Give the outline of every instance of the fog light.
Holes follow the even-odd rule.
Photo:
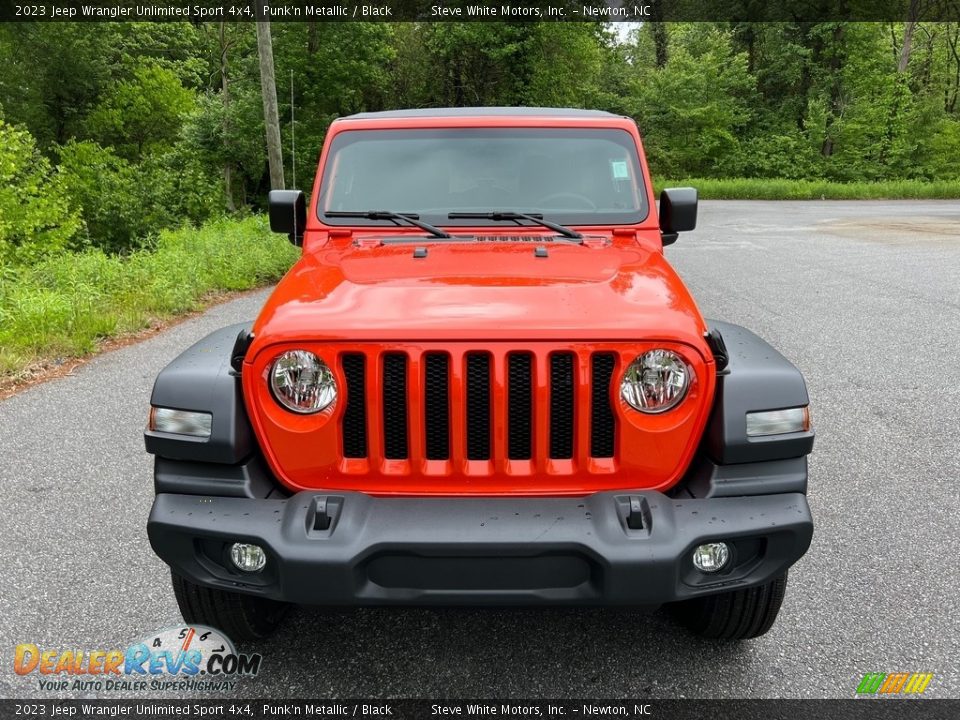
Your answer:
[[[262,548],[254,544],[236,543],[231,546],[230,554],[233,564],[239,569],[245,572],[258,572],[263,569],[266,563],[266,556]]]
[[[726,543],[720,542],[702,544],[695,549],[692,557],[694,566],[699,570],[706,573],[714,573],[719,571],[725,567],[728,562],[730,555],[729,547]]]

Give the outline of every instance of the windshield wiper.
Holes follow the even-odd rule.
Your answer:
[[[373,220],[383,220],[404,221],[428,232],[436,238],[452,238],[450,234],[435,226],[419,220],[419,215],[415,213],[403,213],[381,210],[374,211],[327,211],[322,214],[328,217],[355,218],[361,218]]]
[[[488,212],[452,212],[448,214],[448,219],[488,219],[496,221],[511,221],[527,220],[552,230],[567,238],[582,240],[581,234],[565,226],[543,219],[543,215],[538,213],[533,214],[511,211],[492,211]]]

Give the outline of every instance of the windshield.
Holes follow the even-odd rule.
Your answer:
[[[447,225],[505,225],[488,219],[447,218],[449,213],[499,211],[537,213],[554,222],[564,224],[632,224],[644,220],[648,211],[635,142],[627,131],[613,129],[473,128],[469,129],[363,130],[341,132],[333,141],[322,180],[319,203],[321,220],[329,225],[356,225],[359,220],[324,216],[327,211],[342,212],[380,210],[415,214],[428,223]],[[363,219],[361,224],[394,224],[388,220]]]

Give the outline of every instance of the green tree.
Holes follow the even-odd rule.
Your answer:
[[[69,207],[61,179],[53,170],[48,160],[39,153],[34,140],[28,132],[13,127],[0,120],[0,263],[19,264],[33,262],[42,257],[65,249],[80,229],[81,224],[77,213]]]
[[[134,68],[131,79],[118,81],[107,90],[89,116],[86,124],[91,136],[103,144],[113,146],[120,155],[130,160],[137,160],[149,153],[170,144],[176,139],[184,117],[193,109],[195,102],[193,93],[182,86],[181,81],[173,71],[153,63],[145,63]]]
[[[637,119],[644,137],[648,158],[656,173],[672,177],[695,176],[720,176],[731,173],[730,163],[739,151],[742,130],[751,118],[750,108],[754,94],[754,80],[747,71],[747,54],[735,52],[729,32],[707,25],[691,24],[672,28],[668,61],[661,69],[654,64],[635,66],[631,85],[630,114]]]

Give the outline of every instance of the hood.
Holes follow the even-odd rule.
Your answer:
[[[656,339],[701,346],[705,324],[685,286],[660,253],[631,241],[627,243],[594,242],[583,245],[559,242],[423,242],[364,246],[330,243],[303,255],[276,287],[255,325],[256,346],[299,340],[501,340]],[[546,257],[538,257],[537,248],[546,248]]]

